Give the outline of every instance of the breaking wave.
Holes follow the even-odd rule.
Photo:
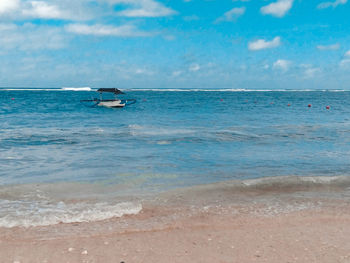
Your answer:
[[[89,87],[62,87],[61,89],[65,91],[90,91],[93,90]]]
[[[134,136],[141,136],[139,135],[148,136],[168,136],[181,135],[192,134],[196,132],[195,131],[190,129],[188,129],[168,128],[158,127],[135,125],[137,124],[133,125],[129,125],[128,127],[131,135]]]
[[[253,179],[233,180],[205,185],[199,186],[198,189],[228,189],[240,191],[260,190],[270,192],[285,192],[302,191],[306,190],[309,191],[321,189],[335,189],[348,190],[350,187],[350,176],[345,175],[337,176],[296,176],[290,175],[288,176],[264,177]]]
[[[123,202],[115,204],[101,203],[90,204],[88,203],[75,203],[69,204],[62,201],[57,203],[51,203],[43,201],[1,200],[0,203],[1,210],[0,221],[0,227],[10,228],[15,227],[47,226],[62,223],[91,222],[104,220],[125,215],[130,215],[139,213],[142,209],[142,205],[140,204],[128,202]]]

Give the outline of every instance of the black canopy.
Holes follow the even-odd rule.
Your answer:
[[[123,92],[116,88],[101,88],[96,91],[98,92],[109,92],[117,94],[124,94]]]

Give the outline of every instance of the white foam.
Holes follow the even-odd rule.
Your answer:
[[[268,205],[256,208],[249,212],[251,212],[259,216],[264,216],[268,217],[277,215],[284,214],[306,210],[313,210],[319,208],[322,204],[322,202],[301,202],[293,201],[289,203],[282,202],[277,201],[273,201],[268,203]]]
[[[158,141],[157,144],[160,145],[168,145],[172,143],[169,141],[164,140],[162,141]]]
[[[349,183],[350,182],[350,178],[347,176],[307,176],[303,177],[299,176],[281,176],[277,177],[269,177],[253,179],[244,180],[242,181],[243,185],[248,186],[255,186],[271,184],[299,184],[305,183],[320,184],[344,183]]]
[[[62,91],[61,89],[53,88],[45,88],[47,89],[41,88],[0,88],[0,91]]]
[[[65,91],[91,91],[91,88],[89,87],[62,87],[61,89]]]
[[[2,200],[0,203],[0,227],[4,227],[8,228],[20,226],[20,227],[41,226],[53,225],[60,223],[88,222],[104,220],[125,215],[138,214],[142,209],[142,205],[138,203],[126,202],[113,204],[103,203],[97,203],[93,204],[89,203],[79,203],[67,204],[63,202],[53,203],[42,201],[22,201]]]
[[[147,126],[141,126],[136,124],[134,125],[130,125],[128,126],[130,130],[131,135],[136,136],[144,135],[147,136],[161,136],[183,134],[193,134],[194,132],[193,130],[187,129],[180,129],[168,128],[170,129],[157,127]]]

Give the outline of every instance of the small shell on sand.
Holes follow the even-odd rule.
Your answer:
[[[72,247],[68,248],[69,253],[70,252],[74,251],[74,248],[70,248]]]
[[[82,254],[83,255],[87,255],[89,253],[87,252],[89,251],[86,250],[82,251],[81,255]]]

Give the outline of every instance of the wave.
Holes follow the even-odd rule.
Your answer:
[[[263,192],[294,192],[307,190],[308,191],[323,189],[338,189],[347,190],[350,186],[350,176],[345,175],[335,176],[294,176],[290,175],[288,176],[262,177],[260,178],[237,180],[233,180],[210,184],[197,186],[193,188],[200,190],[209,190],[209,189],[217,191],[225,189],[235,190],[240,191],[255,191],[260,190]]]
[[[136,125],[129,125],[128,127],[129,131],[132,136],[167,136],[184,135],[193,134],[196,132],[193,130],[189,129],[169,128],[160,127],[144,126],[139,125],[135,124]]]
[[[99,221],[109,219],[116,217],[120,217],[124,215],[129,215],[138,214],[142,209],[142,205],[129,202],[124,202],[115,204],[101,203],[92,204],[86,203],[78,203],[68,204],[64,202],[52,203],[41,201],[27,201],[1,200],[0,203],[1,210],[0,223],[0,227],[10,228],[15,227],[21,227],[44,226],[53,225],[61,223],[73,223]]]
[[[98,89],[93,89],[89,87],[63,87],[61,88],[0,88],[0,91],[57,91],[91,91],[96,90]]]
[[[62,91],[61,89],[55,88],[0,88],[0,91]]]
[[[271,177],[252,179],[243,180],[242,183],[245,187],[262,188],[270,187],[274,188],[291,187],[302,187],[309,186],[307,187],[320,186],[333,186],[346,187],[350,186],[350,176],[346,176],[308,176],[304,177],[298,176],[289,176]]]
[[[172,190],[161,194],[162,198],[166,199],[168,204],[174,203],[183,205],[187,204],[192,206],[195,204],[204,209],[212,207],[220,208],[224,205],[233,206],[243,206],[246,212],[250,211],[257,214],[266,216],[308,209],[314,209],[326,201],[341,201],[350,202],[350,196],[349,192],[350,182],[350,176],[329,176],[325,177],[319,176],[311,176],[307,177],[295,176],[278,176],[253,179],[239,180],[232,180],[195,186]]]
[[[62,223],[72,223],[100,221],[127,215],[134,215],[139,213],[144,209],[140,200],[149,200],[145,202],[157,205],[165,201],[170,202],[181,197],[182,202],[186,201],[202,204],[216,202],[231,204],[247,198],[255,198],[257,193],[260,197],[254,200],[266,201],[265,197],[272,196],[273,200],[280,200],[279,196],[287,194],[298,196],[301,191],[306,194],[300,195],[305,197],[307,193],[318,200],[331,197],[342,198],[350,198],[348,192],[350,185],[350,176],[310,176],[306,177],[296,176],[285,176],[226,181],[175,189],[146,196],[141,194],[142,198],[137,201],[134,194],[131,200],[111,201],[107,189],[102,188],[95,192],[95,195],[91,194],[91,189],[86,185],[72,185],[65,187],[59,184],[44,185],[38,190],[34,191],[30,185],[7,186],[0,189],[0,227],[10,228],[17,227],[47,226]],[[72,187],[77,190],[72,194]],[[114,188],[108,190],[115,193]],[[153,177],[158,175],[149,175]],[[68,193],[66,188],[70,189]]]
[[[62,87],[61,90],[68,91],[90,91],[93,90],[89,87]]]

